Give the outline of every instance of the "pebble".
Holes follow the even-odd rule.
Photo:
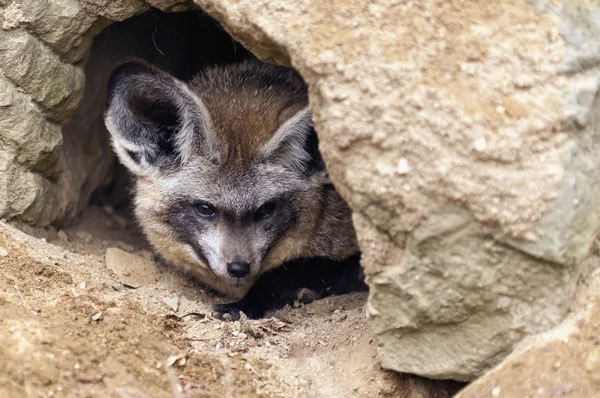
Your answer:
[[[175,296],[171,297],[164,297],[163,299],[163,303],[165,303],[173,312],[177,312],[179,304],[179,298],[178,296]]]
[[[126,286],[133,288],[137,288],[143,286],[155,283],[159,277],[159,272],[153,263],[142,257],[136,256],[118,248],[108,248],[105,253],[105,263],[106,267],[114,272],[120,282]],[[170,306],[171,304],[166,304]]]
[[[396,173],[402,175],[408,174],[411,170],[411,168],[407,159],[403,157],[398,162],[396,169]]]
[[[473,145],[474,149],[478,152],[481,152],[485,150],[487,146],[487,142],[484,137],[480,137],[475,140],[474,139]]]
[[[101,319],[102,315],[102,311],[101,311],[97,313],[92,316],[91,319],[94,321],[99,321]]]
[[[591,374],[593,379],[600,382],[600,346],[597,346],[589,352],[588,351],[587,357],[584,362],[584,366],[587,371]]]

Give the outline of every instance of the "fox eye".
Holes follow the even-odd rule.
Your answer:
[[[199,202],[201,203],[197,203],[194,207],[196,214],[197,214],[202,217],[206,218],[210,218],[214,216],[216,212],[215,208],[211,204],[204,202]]]
[[[256,221],[258,221],[266,218],[273,214],[277,207],[275,202],[267,202],[258,208],[255,213],[254,217]]]

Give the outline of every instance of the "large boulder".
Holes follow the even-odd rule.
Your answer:
[[[585,262],[593,269],[583,279],[571,312],[563,323],[547,332],[527,338],[516,346],[516,350],[498,366],[463,390],[456,398],[501,397],[584,397],[600,397],[600,341],[598,335],[600,328],[600,270],[600,257],[596,256]]]
[[[384,368],[436,378],[473,379],[500,361],[523,337],[550,329],[566,317],[582,264],[600,225],[598,92],[599,35],[596,6],[589,3],[504,1],[490,2],[424,0],[417,2],[350,0],[339,2],[305,1],[196,0],[199,5],[223,23],[225,28],[263,59],[293,66],[301,72],[309,84],[311,104],[323,154],[334,182],[352,207],[370,290],[368,312]]]

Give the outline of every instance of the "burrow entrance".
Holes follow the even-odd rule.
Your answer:
[[[188,80],[206,67],[238,62],[255,57],[237,42],[213,19],[198,9],[181,12],[167,13],[153,8],[144,13],[110,25],[104,29],[95,37],[84,67],[86,82],[82,101],[70,120],[63,128],[63,149],[67,154],[73,151],[81,151],[86,155],[70,161],[70,169],[75,172],[79,167],[94,171],[80,180],[83,200],[72,213],[74,217],[67,217],[42,231],[34,231],[26,226],[21,227],[36,235],[43,234],[47,240],[67,246],[72,249],[79,249],[99,254],[108,246],[116,245],[129,251],[148,250],[147,244],[132,217],[130,196],[132,185],[128,171],[117,161],[110,144],[110,136],[104,125],[103,116],[108,78],[116,66],[127,59],[136,58],[141,59],[169,72],[181,80]]]

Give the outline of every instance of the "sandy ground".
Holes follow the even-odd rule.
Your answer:
[[[0,397],[247,397],[450,397],[460,386],[456,383],[435,381],[380,370],[363,311],[366,295],[362,293],[333,297],[281,311],[275,319],[223,321],[210,316],[211,297],[181,278],[155,268],[143,238],[129,219],[109,208],[90,207],[76,226],[62,231],[52,229],[38,230],[21,227],[27,234],[0,222],[0,374]],[[120,266],[127,267],[134,263],[138,269],[106,268],[105,255],[107,248],[123,260]]]

